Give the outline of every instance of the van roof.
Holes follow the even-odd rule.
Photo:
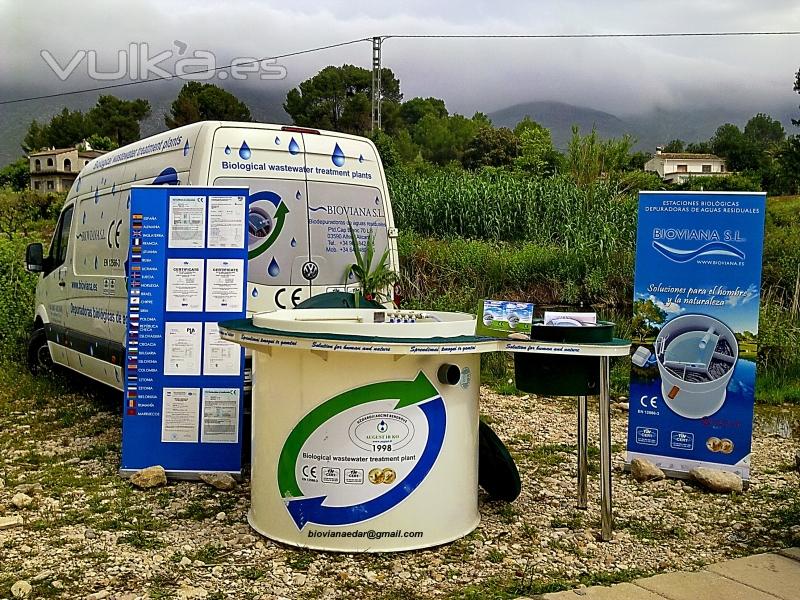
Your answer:
[[[280,131],[284,128],[293,127],[300,127],[295,125],[234,121],[202,121],[161,132],[116,149],[105,153],[86,164],[85,170],[90,173],[107,166],[130,160],[136,156],[125,156],[133,151],[131,147],[146,147],[151,144],[155,144],[162,140],[181,135],[187,139],[191,136],[200,134],[201,130],[213,131],[224,127],[254,129]],[[368,138],[334,131],[302,127],[302,129],[312,129],[319,132],[320,136],[328,136],[371,142]],[[98,161],[102,161],[102,165],[98,165]]]

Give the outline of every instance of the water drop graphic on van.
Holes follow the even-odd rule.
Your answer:
[[[292,137],[288,146],[288,150],[290,154],[295,155],[296,155],[300,152],[300,148],[298,144],[293,137]]]
[[[238,153],[241,160],[246,160],[250,159],[252,152],[244,139]]]
[[[115,195],[116,193],[116,186],[115,181],[112,185],[112,187],[111,191],[112,195]]]
[[[104,211],[101,211],[101,214],[100,217],[102,221],[104,215]]]
[[[379,197],[376,196],[375,200],[375,204],[378,205],[380,204],[380,200]]]
[[[301,194],[300,190],[298,190],[295,196],[297,200],[300,200],[302,198],[302,194]]]
[[[253,288],[251,294],[252,297],[258,297],[258,290],[255,288]]]
[[[231,153],[231,149],[229,145],[226,145],[224,152],[226,155],[230,155]]]
[[[127,197],[126,206],[127,210],[128,209],[130,208],[131,198],[130,192]]]
[[[94,198],[94,202],[96,205],[99,201],[99,188],[95,190]]]
[[[183,155],[186,156],[188,155],[190,147],[188,140],[187,140],[184,146],[183,151]]]
[[[342,167],[345,163],[345,156],[337,142],[331,157],[333,164],[338,167]]]
[[[293,247],[293,248],[297,246],[297,242],[295,238],[292,238],[291,242],[290,243],[291,247]]]
[[[267,271],[270,276],[275,277],[280,274],[280,268],[275,258],[273,257],[268,267]]]
[[[358,159],[359,163],[363,163],[364,161],[364,159],[363,154],[360,154]]]
[[[84,210],[82,217],[82,224],[85,224],[86,222],[86,214]]]
[[[95,269],[99,268],[98,267],[98,259],[99,258],[95,257],[94,266]]]
[[[276,145],[280,145],[281,142],[279,137],[277,135],[274,140],[274,142]]]

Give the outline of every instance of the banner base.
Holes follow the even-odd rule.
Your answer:
[[[623,471],[629,472],[632,460],[639,458],[649,461],[661,469],[667,477],[678,479],[690,479],[689,471],[694,468],[701,467],[719,470],[733,473],[741,477],[745,486],[749,485],[750,473],[749,454],[739,464],[731,465],[686,459],[678,459],[674,458],[628,451]]]
[[[231,475],[237,482],[243,481],[243,471],[194,471],[172,470],[165,470],[166,476],[168,480],[190,481],[200,481],[201,474],[224,473]],[[129,478],[141,469],[119,469],[118,474],[124,478]]]

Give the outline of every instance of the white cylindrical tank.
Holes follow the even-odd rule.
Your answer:
[[[406,342],[469,336],[474,332],[474,317],[449,313],[427,313],[399,323],[374,322],[374,310],[327,309],[272,313],[254,317],[254,324],[266,331],[291,329],[297,336],[319,335],[327,340],[304,347],[288,345],[254,346],[251,507],[248,519],[254,529],[272,539],[297,546],[336,551],[390,551],[415,549],[449,542],[471,532],[478,525],[478,451],[479,349],[454,343],[448,355],[417,352]],[[399,343],[375,346],[377,338]],[[366,348],[369,342],[371,351],[353,351],[353,347]]]

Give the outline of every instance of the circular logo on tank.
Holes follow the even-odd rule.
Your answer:
[[[349,428],[349,437],[354,444],[363,449],[372,451],[377,447],[386,450],[396,450],[405,446],[414,438],[414,424],[402,414],[379,412],[362,415],[352,422]]]

